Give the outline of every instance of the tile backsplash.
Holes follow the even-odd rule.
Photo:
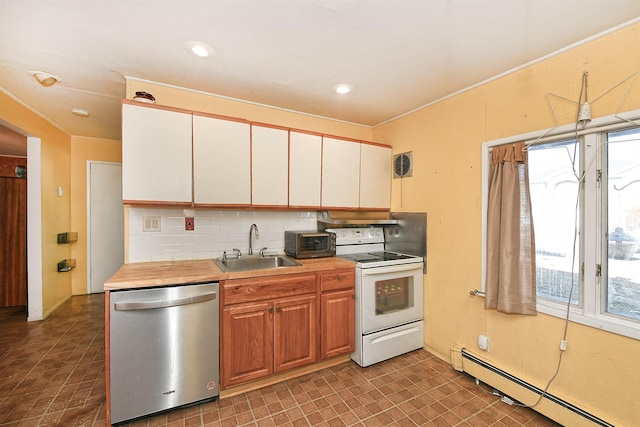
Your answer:
[[[128,263],[216,258],[221,257],[224,251],[230,253],[233,248],[239,248],[244,255],[248,252],[250,226],[255,223],[259,230],[259,237],[253,241],[254,253],[266,247],[269,252],[284,253],[284,230],[315,230],[317,226],[317,212],[259,211],[211,210],[195,210],[195,230],[185,231],[185,210],[179,209],[129,208],[128,245]],[[160,231],[143,231],[143,217],[160,217]]]

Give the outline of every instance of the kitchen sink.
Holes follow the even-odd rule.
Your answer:
[[[222,272],[233,272],[285,267],[300,266],[301,264],[288,257],[279,255],[277,256],[263,256],[258,255],[254,256],[250,256],[237,258],[231,258],[225,259],[221,258],[215,259],[215,262]]]

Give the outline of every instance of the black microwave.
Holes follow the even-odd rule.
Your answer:
[[[285,231],[285,253],[294,258],[314,258],[335,256],[336,252],[336,234],[331,232],[303,231]]]

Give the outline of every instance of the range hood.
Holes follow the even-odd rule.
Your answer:
[[[390,212],[382,211],[319,211],[317,215],[317,221],[325,224],[342,225],[393,225],[398,224],[398,220],[394,218]]]

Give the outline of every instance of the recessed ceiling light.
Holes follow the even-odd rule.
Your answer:
[[[335,91],[339,94],[346,94],[352,91],[353,87],[351,85],[347,84],[339,84],[334,87]]]
[[[205,43],[197,41],[190,41],[185,44],[188,51],[194,55],[201,58],[206,58],[213,55],[215,52],[213,48]]]
[[[33,75],[34,77],[42,86],[47,87],[53,86],[56,83],[61,82],[60,78],[51,74],[41,71],[30,71],[29,73]]]
[[[77,116],[82,117],[87,117],[89,116],[89,112],[83,109],[78,108],[74,108],[73,110],[72,108],[72,113]]]

